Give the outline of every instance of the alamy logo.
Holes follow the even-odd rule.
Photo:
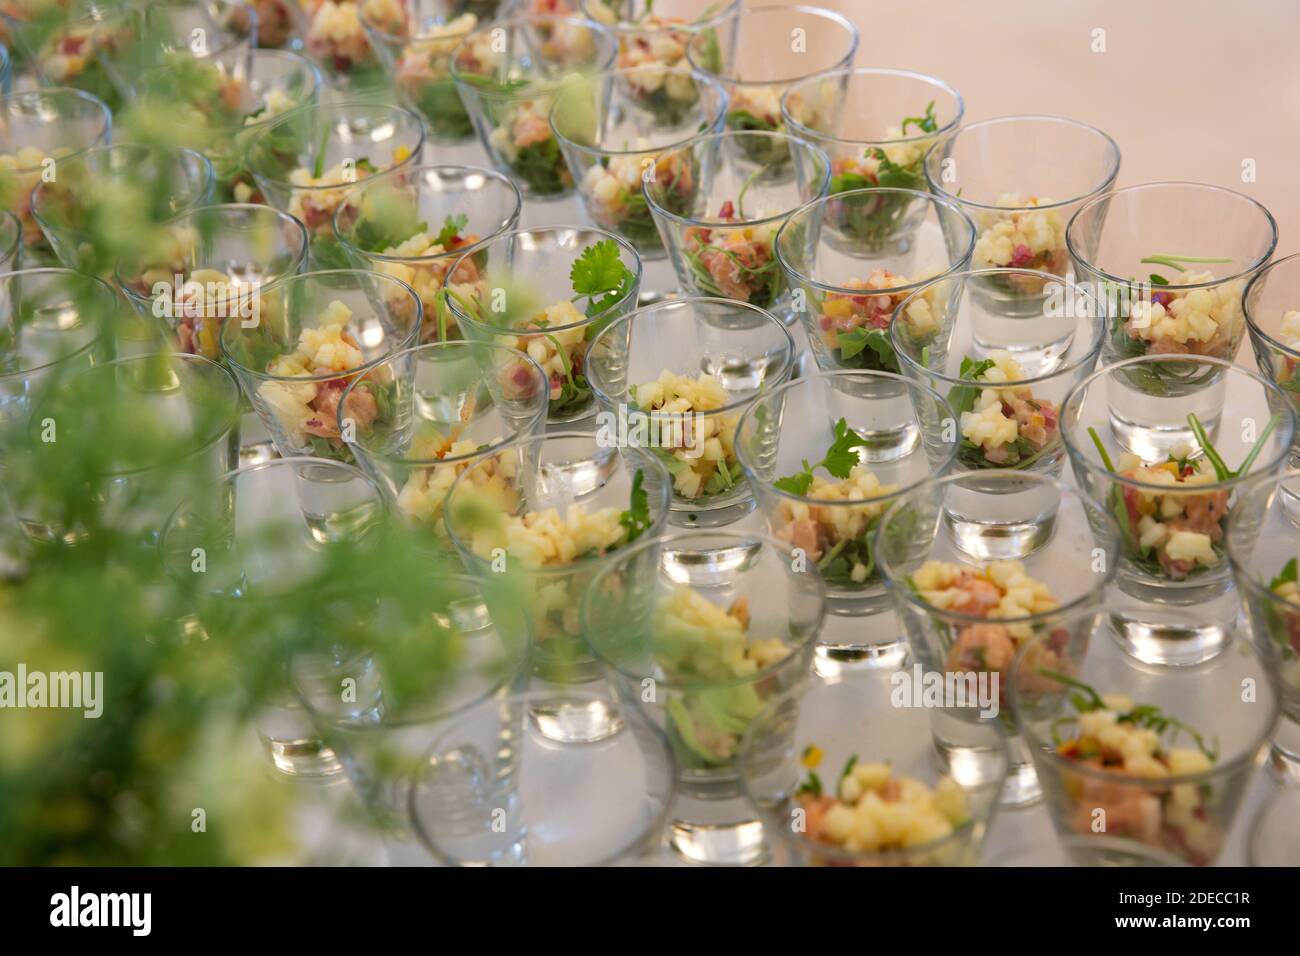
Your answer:
[[[917,707],[953,709],[972,708],[978,709],[981,717],[992,718],[999,715],[1000,687],[1000,674],[996,672],[946,672],[925,671],[918,662],[911,671],[901,670],[891,675],[891,703],[894,707],[905,708]]]
[[[25,664],[20,663],[16,672],[0,671],[0,708],[62,708],[83,709],[85,718],[95,719],[101,716],[103,709],[103,672],[28,672]]]
[[[149,936],[151,929],[151,893],[81,893],[78,886],[73,885],[69,893],[58,893],[51,897],[50,924],[55,927],[131,927],[134,936]]]

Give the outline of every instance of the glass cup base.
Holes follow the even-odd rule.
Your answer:
[[[1031,763],[1013,765],[1010,769],[999,798],[999,806],[1005,809],[1019,809],[1036,805],[1043,797],[1043,792],[1034,767]]]
[[[1300,789],[1288,786],[1275,794],[1260,812],[1251,830],[1247,850],[1248,863],[1252,866],[1285,867],[1300,867],[1300,827],[1296,827],[1296,820],[1300,818]]]
[[[608,739],[621,731],[625,725],[621,711],[610,701],[581,698],[567,698],[561,695],[531,703],[528,710],[529,720],[536,731],[544,738],[563,744],[594,743]]]
[[[890,609],[882,610],[874,602],[867,611],[855,611],[853,606],[830,604],[815,650],[814,667],[819,676],[829,679],[863,671],[894,671],[905,665],[909,654],[908,644],[895,614]]]
[[[1045,544],[1051,535],[1052,522],[1028,521],[998,522],[980,520],[945,508],[944,519],[954,547],[963,554],[980,561],[1023,559]]]
[[[1237,628],[1239,611],[1234,590],[1225,587],[1220,593],[1190,605],[1175,600],[1161,601],[1142,600],[1128,588],[1121,590],[1130,600],[1121,597],[1117,606],[1113,605],[1108,615],[1111,635],[1125,653],[1139,662],[1150,665],[1179,667],[1200,665],[1215,658],[1227,648]]]
[[[985,735],[973,727],[968,719],[936,711],[932,718],[934,744],[955,781],[965,787],[976,787],[995,783],[1002,778],[999,806],[1006,809],[1016,809],[1031,806],[1043,798],[1042,790],[1034,767],[1022,738],[1011,739],[1012,763],[1007,767],[1004,754],[991,749],[986,745],[973,745],[968,742]]]
[[[322,778],[335,776],[343,772],[343,766],[335,751],[318,738],[306,737],[291,740],[275,739],[259,733],[263,747],[276,771],[287,776],[302,778]]]
[[[712,509],[691,510],[686,506],[674,502],[667,520],[670,525],[688,530],[718,528],[732,524],[754,511],[756,505],[754,498],[750,497],[731,505]]]
[[[1300,787],[1300,722],[1284,713],[1277,726],[1272,737],[1268,762],[1271,775],[1284,786]]]
[[[718,866],[757,866],[767,861],[771,854],[762,823],[754,817],[748,805],[741,799],[710,801],[681,796],[674,808],[674,817],[668,828],[668,845],[681,860],[693,865]]]

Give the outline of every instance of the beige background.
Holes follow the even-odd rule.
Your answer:
[[[1300,0],[803,0],[847,15],[861,32],[856,65],[910,69],[935,75],[957,88],[966,102],[965,122],[1018,113],[1049,113],[1080,120],[1102,128],[1118,142],[1123,155],[1118,187],[1165,179],[1209,182],[1247,193],[1267,206],[1279,222],[1278,258],[1300,250]],[[1256,182],[1242,182],[1243,160],[1254,159]],[[1105,30],[1105,52],[1092,52],[1093,30]],[[793,4],[796,0],[747,0],[747,5]]]

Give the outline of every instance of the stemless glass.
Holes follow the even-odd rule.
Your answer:
[[[961,445],[956,467],[965,470],[1016,468],[1059,475],[1066,456],[1060,433],[1060,409],[1066,397],[1095,367],[1104,331],[1100,307],[1086,289],[1050,274],[1010,270],[976,270],[941,277],[922,286],[899,304],[889,327],[890,343],[905,375],[925,383],[945,395],[956,416],[952,424]],[[980,293],[1023,278],[1042,283],[1036,311],[1009,315]],[[982,546],[978,519],[967,544],[990,549],[986,557],[995,557],[1008,541],[995,531]]]
[[[790,379],[794,363],[794,341],[780,321],[764,310],[730,299],[669,300],[639,309],[608,325],[593,341],[587,355],[587,376],[602,411],[597,421],[599,439],[613,445],[645,449],[665,464],[673,478],[672,523],[684,527],[720,527],[744,516],[754,509],[754,491],[740,470],[735,444],[739,416],[767,391]]]
[[[281,604],[301,604],[328,563],[333,549],[373,546],[384,510],[381,492],[354,466],[311,458],[282,458],[233,471],[179,505],[167,523],[159,546],[163,566],[174,581],[195,588],[193,612],[182,626],[213,648],[256,636],[263,641],[279,641],[286,656],[295,648],[309,647],[323,656],[313,660],[312,674],[322,687],[331,680],[336,691],[346,678],[354,681],[354,714],[374,716],[379,703],[371,660],[344,650],[350,628],[369,623],[379,596],[314,595],[323,610],[316,625],[326,630],[305,634],[301,619],[286,620]],[[286,775],[312,777],[338,775],[344,768],[337,755],[323,740],[292,686],[286,658],[275,672],[244,674],[256,701],[264,701],[253,721],[274,769]],[[298,662],[298,678],[308,673],[307,663]],[[332,644],[339,646],[336,654],[319,650]]]
[[[334,230],[344,253],[354,268],[372,269],[409,283],[421,297],[427,318],[422,330],[423,341],[442,341],[462,337],[452,312],[441,305],[441,290],[455,262],[462,260],[453,284],[475,283],[488,257],[479,253],[483,246],[517,226],[522,203],[518,189],[507,176],[480,167],[436,164],[399,169],[370,178],[351,192],[335,213]]]
[[[1278,683],[1284,719],[1280,721],[1273,738],[1271,765],[1277,776],[1288,784],[1300,783],[1300,590],[1297,586],[1297,562],[1300,558],[1300,530],[1296,523],[1296,502],[1300,500],[1300,472],[1289,470],[1279,475],[1262,474],[1244,487],[1227,524],[1225,548],[1234,580],[1249,615],[1253,640]]]
[[[579,0],[578,9],[582,15],[609,28],[619,40],[617,68],[652,67],[664,72],[677,67],[689,67],[686,48],[694,35],[701,35],[701,63],[712,73],[721,72],[724,56],[728,61],[733,57],[737,19],[742,5],[741,0],[720,0],[701,9],[697,0]],[[674,113],[677,108],[675,91],[655,82],[654,73],[638,74],[636,89],[644,108],[651,111]]]
[[[335,0],[295,0],[289,7],[295,21],[294,32],[301,37],[302,52],[317,65],[331,88],[345,95],[383,95],[387,76],[374,50],[361,16],[363,10],[369,13],[370,22],[385,33],[400,33],[406,21],[406,10],[398,3],[339,2]]]
[[[1108,330],[1102,360],[1107,363],[1137,356],[1174,353],[1203,355],[1234,361],[1246,329],[1241,303],[1244,288],[1272,255],[1277,245],[1277,225],[1272,215],[1255,199],[1221,187],[1194,183],[1163,182],[1130,187],[1088,201],[1071,218],[1064,237],[1079,281],[1091,283],[1098,298],[1105,300]]]
[[[185,59],[167,63],[145,73],[135,84],[133,99],[142,102],[144,109],[165,110],[174,115],[179,144],[197,149],[213,164],[217,193],[220,202],[262,202],[262,197],[245,162],[246,149],[256,133],[280,115],[317,102],[321,81],[318,69],[306,59],[290,51],[257,49],[222,53],[197,60]]]
[[[1039,638],[1021,650],[1011,683],[1010,700],[1018,725],[1030,747],[1054,825],[1062,837],[1123,837],[1174,855],[1193,865],[1209,865],[1219,855],[1245,793],[1264,759],[1265,743],[1278,714],[1278,698],[1265,666],[1246,638],[1235,638],[1235,649],[1198,668],[1154,669],[1134,661],[1108,641],[1070,642],[1052,652]]]
[[[675,770],[672,753],[661,730],[634,709],[621,714],[619,731],[598,743],[557,742],[533,719],[524,717],[547,705],[546,695],[533,691],[483,703],[444,725],[423,761],[409,791],[409,817],[423,845],[442,864],[462,866],[572,866],[633,865],[653,861],[674,796]],[[604,709],[615,705],[604,695],[586,691],[572,694],[574,705],[589,709]]]
[[[803,5],[775,5],[744,9],[737,18],[735,39],[730,48],[723,48],[706,34],[693,34],[687,48],[687,60],[696,69],[716,75],[729,94],[726,127],[731,130],[783,131],[781,100],[787,89],[808,77],[844,69],[852,63],[859,43],[859,30],[845,17],[829,10]],[[783,144],[773,142],[772,153],[779,155]]]
[[[371,47],[404,103],[419,112],[428,125],[430,140],[439,145],[439,159],[450,160],[449,151],[465,153],[457,161],[478,162],[481,155],[474,140],[474,128],[450,72],[451,57],[464,38],[479,25],[479,18],[463,0],[394,0],[404,14],[399,20],[390,16],[391,4],[361,4],[360,19]]]
[[[736,429],[735,452],[772,536],[801,551],[819,569],[827,590],[828,615],[818,642],[819,671],[833,670],[838,663],[894,668],[900,663],[907,647],[896,623],[877,616],[891,605],[875,559],[875,533],[882,516],[892,502],[929,479],[949,471],[959,448],[954,434],[943,426],[954,418],[949,405],[933,389],[886,372],[843,371],[803,376],[760,396],[742,415]]]
[[[777,234],[774,251],[792,291],[792,310],[801,318],[819,369],[855,368],[894,372],[901,371],[887,332],[897,305],[926,283],[967,269],[974,242],[974,225],[956,205],[918,191],[882,188],[844,192],[816,199],[794,213]],[[926,306],[948,286],[942,283],[930,283]]]
[[[572,191],[574,182],[548,121],[555,91],[578,76],[608,70],[617,53],[617,40],[606,28],[586,19],[554,15],[537,15],[494,21],[469,33],[454,53],[449,67],[464,105],[494,166],[517,181],[524,196],[529,200],[562,198]]]
[[[635,449],[617,449],[602,445],[590,433],[562,432],[520,439],[500,450],[483,454],[461,470],[445,499],[444,516],[449,537],[470,572],[480,576],[512,575],[521,601],[530,609],[535,637],[533,672],[543,680],[563,686],[597,681],[601,671],[582,642],[577,608],[593,578],[638,536],[654,537],[663,527],[669,504],[669,476],[650,456]],[[608,732],[613,715],[593,715],[590,726],[574,727],[572,732],[593,740]],[[634,498],[644,498],[639,518]]]
[[[658,163],[675,174],[656,176],[643,184],[646,199],[683,291],[690,295],[730,298],[768,309],[793,322],[790,293],[773,248],[777,232],[796,210],[825,193],[829,179],[829,159],[818,147],[777,132],[732,131],[696,137],[684,146],[661,155]]]
[[[1191,355],[1129,359],[1097,370],[1074,390],[1061,408],[1060,426],[1076,480],[1097,505],[1117,517],[1123,541],[1118,583],[1121,596],[1110,609],[1111,626],[1126,651],[1142,661],[1155,664],[1198,664],[1225,650],[1235,631],[1239,608],[1223,551],[1225,520],[1240,505],[1239,490],[1252,475],[1274,473],[1289,455],[1295,430],[1296,414],[1282,391],[1258,375],[1220,359]]]
[[[1295,371],[1300,364],[1300,253],[1271,262],[1258,272],[1247,285],[1243,297],[1243,310],[1257,365],[1261,372],[1283,390],[1300,410],[1300,380]],[[1293,454],[1291,465],[1300,464],[1300,458]]]
[[[130,37],[112,6],[96,4],[78,4],[74,9],[50,11],[36,17],[37,10],[20,11],[12,5],[6,9],[4,22],[12,34],[16,50],[22,54],[38,84],[43,87],[73,87],[96,97],[113,109],[121,107],[121,99],[98,56],[98,48],[130,43]]]
[[[738,760],[746,795],[760,812],[767,832],[778,834],[793,863],[826,866],[942,866],[975,865],[996,810],[1003,780],[996,770],[999,757],[1004,775],[1011,762],[1006,739],[996,722],[987,722],[977,728],[991,771],[967,780],[961,760],[944,753],[936,763],[930,727],[930,710],[917,700],[898,705],[899,680],[883,675],[868,680],[812,681],[809,687],[786,695],[766,706],[747,730]]]
[[[347,101],[303,108],[289,112],[260,128],[247,143],[246,163],[267,203],[303,221],[310,235],[312,265],[316,268],[338,268],[348,264],[335,236],[333,219],[353,185],[369,176],[420,163],[426,133],[419,115],[403,107],[363,101]]]
[[[941,754],[963,764],[963,781],[1002,773],[999,761],[990,761],[982,723],[998,718],[1010,736],[1017,732],[1006,708],[1006,694],[1016,652],[1040,636],[1044,637],[1042,660],[1050,664],[1067,644],[1086,645],[1097,624],[1118,563],[1118,530],[1109,515],[1057,478],[1028,472],[990,471],[955,474],[929,482],[896,499],[879,526],[875,552],[880,572],[890,589],[916,662],[913,681],[934,680],[961,686],[981,707],[949,708],[932,714],[935,744]],[[952,516],[963,512],[976,514],[1028,542],[1013,558],[973,559]],[[1005,806],[1025,806],[1042,795],[1022,740],[1012,739],[1012,761],[1001,799]]]
[[[829,190],[832,194],[876,186],[926,190],[923,165],[928,148],[957,129],[964,113],[964,101],[957,91],[936,77],[902,70],[878,69],[848,69],[808,78],[792,85],[781,99],[782,118],[787,131],[822,148],[832,159],[832,178]]]
[[[781,543],[763,536],[698,531],[642,541],[615,559],[593,581],[582,606],[582,630],[592,650],[608,669],[622,699],[665,730],[677,759],[679,797],[672,816],[671,845],[686,860],[698,863],[758,863],[768,855],[762,824],[742,802],[738,754],[742,736],[767,700],[801,687],[809,677],[813,646],[825,610],[821,579]]]
[[[1069,119],[1050,116],[1008,116],[963,126],[929,150],[923,166],[930,190],[961,205],[975,223],[977,239],[971,262],[974,269],[1005,268],[1029,270],[1067,277],[1072,270],[1066,239],[1067,224],[1077,210],[1112,187],[1120,168],[1120,151],[1114,141],[1102,131]],[[991,307],[1013,314],[1038,309],[1043,281],[1009,274],[981,292]]]
[[[148,203],[142,215],[153,225],[210,202],[215,178],[209,161],[194,150],[132,144],[95,147],[58,162],[56,178],[39,182],[31,194],[32,215],[62,265],[93,274],[110,273],[118,257],[96,246],[93,223],[97,214],[111,215],[106,208],[125,198]],[[143,235],[123,236],[121,245],[114,253],[138,248],[153,237]]]
[[[392,277],[359,270],[332,270],[295,275],[260,289],[252,298],[255,315],[223,323],[219,340],[222,352],[282,457],[313,455],[349,462],[352,455],[340,432],[339,419],[350,417],[363,428],[393,401],[401,380],[410,380],[411,363],[387,362],[417,343],[423,310],[412,287]],[[346,408],[340,403],[344,389],[358,378],[368,382],[363,394],[353,391],[353,402]]]
[[[662,240],[644,195],[643,183],[661,177],[670,181],[669,192],[682,188],[672,183],[688,172],[681,164],[680,147],[698,135],[720,129],[727,95],[718,82],[684,68],[669,69],[644,65],[607,72],[570,85],[558,93],[549,118],[591,221],[626,238],[644,256],[663,256]],[[649,108],[643,104],[645,87],[652,82],[646,75],[653,73],[661,89],[672,90],[673,110]]]
[[[26,90],[6,97],[0,103],[0,188],[3,192],[3,205],[21,218],[24,229],[24,240],[30,253],[52,259],[41,230],[31,214],[31,193],[42,177],[57,169],[60,162],[75,156],[83,150],[107,143],[111,128],[111,114],[104,103],[88,93],[73,89]]]
[[[541,365],[550,382],[549,424],[566,425],[590,419],[597,409],[587,366],[588,344],[611,322],[636,308],[643,267],[636,250],[622,238],[598,229],[568,226],[513,231],[500,235],[455,263],[452,274],[477,275],[475,285],[448,287],[450,313],[468,340],[499,343],[525,352]],[[626,272],[611,292],[575,297],[572,277],[576,265],[596,247],[609,251],[611,243]],[[585,300],[584,310],[573,304]]]
[[[438,342],[403,353],[376,369],[379,378],[392,378],[398,383],[395,398],[367,428],[350,428],[341,420],[339,429],[362,467],[386,493],[392,509],[418,530],[428,534],[436,550],[451,550],[443,519],[443,503],[454,479],[483,454],[497,452],[509,444],[544,432],[549,386],[541,367],[527,355],[499,344],[471,342]],[[364,385],[355,379],[343,393],[339,408],[348,407],[350,392]],[[399,374],[408,363],[414,366],[408,381]]]

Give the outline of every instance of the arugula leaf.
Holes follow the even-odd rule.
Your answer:
[[[619,524],[626,530],[626,543],[632,543],[652,525],[648,503],[648,496],[643,486],[643,472],[639,468],[634,475],[630,496],[629,508],[620,513]]]
[[[1282,584],[1296,582],[1300,577],[1298,573],[1297,558],[1291,558],[1282,569],[1277,576],[1271,580],[1269,586],[1270,590],[1274,590]]]
[[[576,298],[588,297],[586,313],[589,317],[596,315],[623,299],[630,291],[637,277],[621,260],[619,247],[613,239],[606,239],[587,247],[571,267],[570,276]]]
[[[936,132],[938,128],[934,110],[936,101],[932,100],[926,105],[924,117],[907,117],[902,121],[901,130],[905,135],[910,126],[915,126],[923,132],[932,133]]]
[[[958,386],[953,388],[948,395],[948,400],[954,411],[959,415],[972,410],[982,389],[982,386]],[[991,359],[987,359],[977,362],[968,357],[964,357],[961,363],[959,373],[960,379],[974,381],[981,375],[995,367],[996,363]]]
[[[823,793],[823,787],[820,779],[815,772],[810,770],[805,779],[798,787],[795,792],[796,796],[808,794],[814,797],[820,797]]]
[[[814,468],[823,467],[834,477],[842,479],[849,477],[853,467],[858,464],[859,459],[854,449],[867,446],[869,442],[848,427],[846,419],[842,418],[834,426],[834,440],[822,460],[815,465],[810,466],[807,460],[803,460],[803,470],[795,475],[780,478],[773,482],[774,486],[783,491],[800,496],[806,494],[812,483]]]
[[[434,241],[441,246],[447,250],[455,238],[464,230],[468,223],[468,216],[464,214],[447,215],[442,228]]]

